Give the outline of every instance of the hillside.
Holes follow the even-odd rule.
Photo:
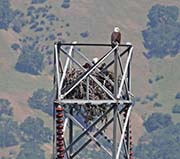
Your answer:
[[[180,91],[179,82],[180,76],[179,69],[180,53],[174,57],[167,56],[163,59],[158,59],[154,58],[148,59],[142,54],[147,50],[144,47],[143,42],[142,31],[146,29],[148,20],[147,15],[152,6],[158,3],[167,6],[171,5],[180,6],[180,0],[156,0],[158,1],[130,0],[126,1],[120,0],[90,0],[73,0],[69,2],[69,8],[62,8],[63,0],[53,1],[55,0],[48,0],[43,3],[37,4],[31,4],[31,0],[12,0],[10,2],[12,10],[18,10],[25,15],[19,18],[24,21],[26,24],[22,27],[20,32],[15,32],[12,26],[16,24],[11,24],[7,30],[4,29],[0,29],[0,98],[7,99],[10,101],[13,108],[13,119],[19,122],[23,122],[28,116],[39,117],[45,122],[45,126],[49,126],[52,130],[52,118],[45,113],[39,110],[33,109],[28,105],[28,100],[37,89],[51,90],[53,85],[52,64],[52,54],[54,41],[63,40],[70,42],[73,41],[95,43],[109,43],[112,30],[114,26],[119,26],[122,34],[122,43],[130,42],[134,45],[133,66],[132,87],[134,95],[140,98],[140,101],[136,103],[132,116],[134,133],[133,136],[136,145],[139,139],[145,132],[143,125],[143,120],[147,119],[149,115],[155,112],[159,112],[171,114],[174,122],[176,123],[180,121],[179,114],[172,114],[172,107],[180,102],[175,99],[176,94]],[[34,41],[38,41],[36,45],[44,56],[43,69],[39,75],[34,75],[17,71],[15,68],[17,61],[21,53],[20,49],[14,50],[11,48],[12,44],[17,43],[22,47],[31,43],[27,37],[32,37]],[[54,21],[43,17],[43,13],[31,13],[40,15],[35,16],[33,24],[30,24],[31,18],[28,14],[29,8],[30,6],[36,8],[44,7],[48,10],[47,14],[56,16]],[[8,156],[8,155],[12,148],[18,155],[19,147],[13,147],[0,149],[0,159],[3,155]],[[50,156],[51,150],[51,144],[44,144],[43,150],[46,150],[46,156]],[[36,31],[30,27],[36,22],[44,29],[41,31]],[[159,94],[154,101],[147,101],[146,97],[154,94],[155,93]],[[100,49],[94,51],[90,56],[98,56],[102,55]],[[49,46],[48,47],[49,54],[41,48]],[[82,37],[81,33],[88,33],[88,37]],[[157,76],[163,76],[163,79],[156,81]],[[154,106],[155,103],[159,103],[163,105],[159,107]],[[149,79],[152,79],[153,83],[148,83]]]

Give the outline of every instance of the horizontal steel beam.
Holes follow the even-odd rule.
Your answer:
[[[113,104],[117,103],[122,104],[132,104],[132,101],[130,100],[116,100],[118,101],[110,100],[83,100],[85,99],[80,100],[74,99],[75,100],[71,99],[65,99],[61,100],[55,100],[54,102],[58,104],[94,104],[98,105],[103,104]]]
[[[67,43],[57,42],[58,45],[65,46],[73,46],[71,45],[76,46],[110,46],[111,48],[112,44],[98,43],[75,43],[77,44]],[[120,47],[131,47],[132,45],[123,44],[119,44]]]

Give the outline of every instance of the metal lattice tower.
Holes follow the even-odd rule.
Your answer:
[[[71,159],[76,158],[77,155],[84,150],[87,145],[93,143],[108,155],[112,159],[132,159],[132,141],[130,119],[130,115],[133,105],[131,98],[133,95],[131,92],[131,62],[133,51],[133,47],[131,44],[121,45],[116,45],[113,49],[110,44],[89,44],[73,42],[74,43],[64,43],[58,42],[54,44],[54,79],[55,97],[54,104],[53,127],[54,131],[53,138],[53,153],[54,159]],[[84,107],[93,105],[95,110],[98,107],[105,106],[105,110],[101,114],[97,115],[85,125],[80,122],[75,114],[75,109],[80,105]],[[92,63],[92,59],[78,49],[82,46],[92,48],[107,48],[108,50],[96,63]],[[77,78],[72,81],[71,85],[66,86],[66,77],[69,71],[70,73],[72,69],[80,69],[82,73]],[[105,98],[97,99],[89,96],[95,84],[106,96]],[[70,94],[82,83],[85,87],[84,97],[75,98]],[[106,147],[98,137],[99,136],[103,136],[108,142],[110,147]],[[82,130],[78,136],[75,136],[75,126],[80,128]],[[113,74],[113,81],[106,72],[109,68]],[[106,134],[104,133],[110,128],[112,135]],[[84,68],[83,63],[88,63],[89,68]],[[113,89],[110,90],[105,83],[106,81]],[[108,117],[105,122],[101,122],[107,115]],[[82,143],[79,147],[78,142],[83,140]],[[105,67],[101,68],[99,67],[104,63]],[[103,83],[98,77],[103,78]],[[84,142],[84,137],[85,135],[87,140]],[[91,86],[92,82],[94,85]]]

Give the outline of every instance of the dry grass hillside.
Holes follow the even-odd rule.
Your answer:
[[[132,116],[135,142],[136,143],[144,131],[143,124],[143,118],[146,118],[148,114],[156,111],[161,112],[166,112],[171,113],[171,107],[175,102],[174,97],[176,92],[180,91],[176,84],[179,82],[180,74],[175,71],[179,69],[180,54],[174,58],[167,57],[163,61],[154,59],[148,60],[143,56],[144,49],[141,31],[145,29],[148,20],[147,17],[148,10],[155,4],[172,5],[180,6],[180,0],[121,0],[72,0],[70,3],[70,8],[66,9],[61,8],[62,0],[49,0],[45,3],[36,5],[41,6],[47,4],[53,6],[51,12],[60,18],[64,20],[71,25],[67,29],[62,30],[59,23],[50,26],[56,30],[54,31],[63,31],[63,38],[67,41],[73,41],[95,43],[110,43],[110,35],[114,26],[119,26],[122,33],[122,43],[126,43],[128,41],[132,43],[134,47],[132,85],[134,94],[142,99],[147,95],[157,92],[159,93],[157,101],[163,103],[163,107],[159,108],[154,108],[152,102],[145,105],[138,103],[136,105]],[[11,49],[11,44],[15,42],[19,43],[18,39],[30,35],[36,36],[36,33],[32,33],[26,26],[20,34],[18,34],[9,29],[8,31],[0,30],[0,97],[8,99],[11,102],[14,109],[14,119],[18,121],[23,121],[28,116],[39,116],[44,119],[47,125],[51,126],[51,118],[39,111],[32,110],[27,104],[27,100],[32,94],[32,92],[39,88],[52,89],[52,78],[45,70],[42,75],[36,76],[17,72],[14,68],[15,64],[20,53],[16,52]],[[30,5],[30,0],[22,1],[24,0],[11,0],[11,7],[14,9],[20,9],[23,13]],[[161,81],[152,85],[148,84],[148,79],[151,78],[159,74],[166,77]],[[80,33],[84,31],[88,31],[89,35],[88,38],[81,38]],[[98,49],[90,55],[92,57],[96,55],[100,56],[102,55]],[[173,116],[174,121],[178,121],[179,119],[178,115]],[[49,46],[53,49],[53,42],[48,42]],[[65,34],[66,31],[70,32],[70,37]],[[43,149],[49,149],[49,146],[45,145]]]

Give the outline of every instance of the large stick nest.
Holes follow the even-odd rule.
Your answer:
[[[75,113],[80,115],[84,120],[84,122],[89,123],[87,122],[91,121],[98,116],[102,115],[107,109],[109,107],[107,104],[95,105],[89,104],[86,104],[82,105],[78,105],[74,106],[74,109]],[[89,99],[92,100],[97,100],[110,99],[110,98],[105,91],[104,91],[98,86],[94,80],[89,77]],[[87,99],[87,78],[82,81],[81,81],[79,85],[72,90],[66,97],[66,99]],[[64,92],[70,88],[77,79],[84,73],[82,70],[72,68],[69,72],[68,70],[64,83],[63,88]],[[106,70],[106,71],[100,73],[96,73],[95,70],[92,74],[98,81],[112,92],[113,95],[113,87],[111,83],[103,77],[107,76],[111,81],[114,81],[113,74],[112,72]],[[104,119],[107,119],[107,116],[102,120],[105,121]]]

